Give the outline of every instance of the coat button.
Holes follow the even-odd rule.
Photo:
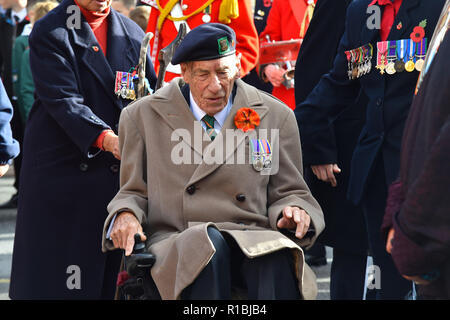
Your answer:
[[[81,163],[79,167],[82,172],[86,172],[88,169],[88,164],[84,163]]]
[[[243,194],[240,194],[236,195],[236,200],[240,202],[244,202],[246,199],[245,195]]]
[[[192,195],[194,194],[196,190],[196,186],[194,185],[190,185],[192,186],[189,186],[186,190],[188,194]]]
[[[376,102],[376,103],[378,107],[382,106],[383,102],[383,99],[382,98],[378,98]]]
[[[120,168],[118,164],[114,164],[110,166],[110,170],[114,173],[118,173]]]

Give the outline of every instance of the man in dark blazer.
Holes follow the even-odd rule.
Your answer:
[[[318,179],[311,170],[311,166],[323,164],[328,160],[319,153],[303,153],[305,178],[313,194],[319,202],[323,210],[326,223],[326,228],[312,249],[307,251],[307,263],[319,262],[326,259],[324,244],[333,248],[333,259],[330,278],[330,299],[362,299],[363,295],[367,253],[367,232],[361,208],[352,204],[346,197],[350,167],[351,157],[364,122],[367,99],[363,94],[335,119],[332,124],[333,131],[336,138],[337,164],[343,171],[336,177],[337,185],[333,187],[328,182],[324,182]],[[318,0],[314,12],[313,18],[304,39],[297,59],[295,73],[296,84],[295,88],[296,104],[300,106],[318,83],[322,75],[326,74],[332,67],[338,48],[339,42],[344,32],[346,11],[351,0]],[[297,108],[296,113],[301,114]]]
[[[394,266],[391,258],[385,251],[379,232],[386,202],[387,186],[396,179],[399,171],[399,157],[401,138],[405,122],[411,103],[418,76],[417,72],[404,72],[393,75],[383,75],[373,67],[370,73],[355,80],[348,80],[348,63],[345,52],[371,43],[375,49],[372,65],[376,65],[376,45],[380,39],[380,30],[368,27],[371,13],[367,13],[369,5],[378,3],[370,0],[355,0],[348,6],[345,31],[340,43],[333,69],[323,77],[304,103],[298,106],[298,116],[303,146],[305,154],[321,154],[322,165],[317,172],[322,180],[334,183],[335,173],[339,172],[335,134],[329,124],[329,120],[333,119],[349,105],[353,104],[362,90],[367,96],[369,100],[367,107],[366,121],[353,154],[348,192],[349,199],[355,204],[361,203],[368,228],[369,244],[374,260],[374,264],[379,267],[381,283],[375,284],[380,289],[377,294],[379,299],[402,299],[411,288],[411,283],[403,279]],[[427,25],[425,29],[427,37],[431,37],[441,10],[445,1],[403,0],[395,17],[387,39],[392,40],[408,39],[415,27],[426,19]],[[383,12],[385,7],[380,5]]]
[[[0,50],[0,75],[3,80],[5,88],[9,98],[12,102],[14,113],[11,123],[11,128],[13,133],[13,137],[22,145],[24,131],[19,110],[13,92],[12,65],[12,50],[15,39],[21,34],[25,26],[30,22],[28,17],[26,8],[27,0],[9,0],[4,2],[7,9],[4,16],[0,17],[0,37],[1,41]],[[14,187],[19,191],[20,172],[22,160],[22,154],[14,159],[14,168],[15,178]],[[0,205],[0,208],[13,208],[17,207],[18,195],[16,192],[7,202]]]
[[[14,138],[13,140],[10,124],[13,112],[13,109],[8,97],[2,81],[0,79],[0,178],[7,172],[12,159],[18,155],[20,150],[18,142]]]
[[[101,253],[101,239],[103,222],[108,214],[106,208],[108,203],[119,190],[119,164],[117,128],[121,111],[131,101],[115,95],[115,79],[116,71],[128,72],[138,64],[141,42],[145,35],[138,25],[111,9],[109,1],[77,0],[81,13],[73,0],[64,0],[61,4],[36,23],[30,36],[30,63],[36,88],[36,99],[28,119],[23,148],[24,156],[13,256],[10,290],[11,299],[110,299],[114,297],[115,287],[121,256],[121,252]],[[103,18],[108,23],[103,35],[94,30],[89,21]],[[151,61],[147,59],[147,69],[149,83],[154,87],[156,78]],[[73,27],[68,24],[68,17],[81,18],[79,26],[72,19]],[[100,137],[105,137],[103,143],[97,144]]]

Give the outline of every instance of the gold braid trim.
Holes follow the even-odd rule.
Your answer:
[[[156,0],[157,6],[160,12],[158,19],[158,30],[161,30],[162,25],[166,18],[172,21],[182,21],[186,20],[195,15],[203,11],[207,7],[211,5],[215,0],[209,0],[199,8],[188,15],[184,15],[181,17],[173,17],[169,14],[173,8],[180,0],[169,0],[165,7],[161,7],[160,0]],[[239,16],[239,7],[238,0],[222,0],[220,7],[219,14],[219,22],[224,23],[230,23],[232,18],[233,20]]]
[[[304,38],[304,37],[306,33],[306,24],[307,18],[310,22],[311,21],[314,11],[315,7],[315,3],[313,1],[312,3],[308,5],[307,9],[306,9],[304,18],[302,22],[300,34],[300,38]]]

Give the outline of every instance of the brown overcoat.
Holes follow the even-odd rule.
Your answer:
[[[148,237],[149,250],[158,258],[152,269],[152,276],[163,299],[178,299],[182,290],[192,283],[214,254],[215,249],[207,235],[207,226],[212,225],[232,236],[246,256],[253,258],[285,248],[292,248],[300,290],[305,299],[314,299],[317,292],[314,274],[305,263],[301,246],[310,247],[324,227],[323,215],[319,205],[312,196],[302,176],[302,160],[299,133],[293,112],[280,101],[236,79],[237,90],[232,108],[218,136],[212,142],[202,136],[204,131],[194,117],[180,89],[184,83],[181,78],[175,78],[170,84],[148,97],[139,100],[122,111],[119,128],[120,149],[122,157],[120,179],[121,189],[108,206],[109,215],[105,222],[103,238],[103,250],[113,250],[113,243],[105,237],[112,218],[120,209],[127,209],[136,215]],[[278,231],[276,223],[285,206],[297,206],[305,210],[311,217],[311,226],[316,230],[312,236],[299,240],[289,233],[285,235]],[[273,155],[272,168],[260,172],[255,170],[249,157],[249,138],[264,138],[265,132],[271,145]],[[257,112],[261,120],[257,130],[245,133],[235,128],[234,119],[237,110],[247,106]]]

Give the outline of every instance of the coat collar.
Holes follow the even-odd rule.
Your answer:
[[[108,17],[108,34],[107,38],[108,44],[107,57],[102,53],[97,40],[92,30],[82,14],[81,28],[69,28],[69,32],[71,32],[76,45],[84,49],[81,55],[81,60],[97,79],[102,87],[117,107],[122,108],[121,101],[114,96],[115,71],[128,71],[129,66],[133,66],[138,63],[132,59],[133,55],[133,48],[132,43],[127,33],[119,14],[111,8],[111,11]]]
[[[415,26],[411,25],[413,19],[411,17],[411,11],[420,4],[420,0],[403,0],[402,4],[396,17],[390,33],[387,40],[396,40],[405,38],[409,38],[410,29]],[[379,40],[380,29],[368,29],[366,22],[370,15],[366,15],[362,25],[361,38],[361,43],[364,44],[371,43]],[[403,27],[399,30],[396,26],[401,22]]]
[[[193,131],[200,126],[194,126],[195,120],[187,102],[180,89],[184,85],[184,81],[180,78],[176,78],[167,86],[157,91],[154,95],[154,102],[150,105],[173,130],[180,129],[186,129],[190,134],[191,139],[189,141],[181,136],[179,137],[197,153],[196,155],[201,157],[213,148],[217,150],[223,150],[222,161],[212,164],[200,163],[191,178],[189,184],[195,183],[210,174],[226,162],[226,160],[234,155],[236,150],[241,144],[245,142],[247,136],[249,136],[249,132],[245,133],[240,130],[236,130],[237,142],[233,144],[233,148],[225,148],[226,139],[224,138],[227,129],[235,130],[234,117],[238,109],[245,107],[251,108],[257,112],[261,120],[264,118],[268,111],[268,107],[263,105],[263,101],[256,89],[247,85],[240,79],[236,80],[236,84],[237,90],[231,110],[220,132],[214,141],[201,143],[193,139],[194,135],[199,133]],[[200,129],[202,135],[204,130]]]
[[[410,38],[411,29],[415,27],[414,22],[411,11],[419,5],[421,0],[403,0],[402,4],[396,17],[388,38],[389,40],[408,39]],[[398,29],[397,26],[401,21],[402,28]]]

